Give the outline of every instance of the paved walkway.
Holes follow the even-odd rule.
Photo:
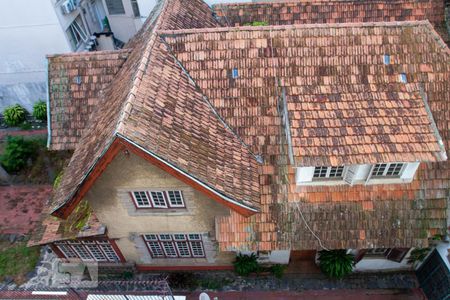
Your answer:
[[[31,232],[35,227],[41,215],[42,210],[50,195],[52,187],[48,185],[40,185],[36,186],[0,186],[0,234],[18,234],[22,235]]]

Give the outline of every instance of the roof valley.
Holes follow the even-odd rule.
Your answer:
[[[235,131],[224,119],[217,111],[213,104],[209,100],[205,94],[195,80],[190,74],[188,70],[184,67],[183,63],[177,58],[171,47],[165,40],[163,36],[160,36],[161,40],[165,46],[166,46],[170,56],[174,59],[177,65],[181,68],[183,72],[188,78],[191,83],[195,88],[202,96],[203,101],[206,103],[215,116],[234,137],[243,145],[256,160],[259,163],[263,163],[263,157],[259,152],[258,154],[253,152],[250,146],[246,143],[244,141]]]

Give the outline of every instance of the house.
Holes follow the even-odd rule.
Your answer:
[[[167,0],[159,2],[141,30],[122,50],[49,57],[49,148],[53,150],[73,150],[74,154],[53,194],[48,213],[30,244],[49,244],[60,257],[112,263],[134,262],[140,270],[167,269],[229,269],[237,252],[258,252],[262,261],[287,264],[291,255],[312,255],[320,249],[351,249],[357,256],[357,269],[406,267],[405,258],[413,247],[426,247],[433,236],[447,234],[447,215],[449,184],[449,167],[446,151],[449,145],[450,50],[435,29],[444,27],[443,1],[312,1],[218,5],[211,8],[199,0]],[[249,22],[262,20],[265,26],[244,26]]]

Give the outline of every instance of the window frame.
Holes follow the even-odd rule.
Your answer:
[[[108,262],[118,263],[122,261],[118,253],[110,241],[106,240],[70,240],[68,241],[63,241],[54,243],[58,250],[64,255],[66,259],[79,259],[83,261],[90,262],[94,261],[99,263]],[[92,251],[88,246],[95,246],[99,252],[103,255],[104,259],[100,259],[95,256]],[[62,249],[68,249],[73,252],[77,256],[73,257],[69,257],[66,250]],[[104,246],[106,246],[110,249],[107,251],[112,251],[114,255],[111,255],[112,253],[107,254],[104,249]],[[90,258],[83,258],[84,254],[80,255],[83,251],[89,255],[90,255]]]
[[[135,190],[137,191],[131,191],[130,194],[134,203],[136,207],[136,208],[141,209],[153,208],[152,201],[150,197],[150,196],[147,191],[139,190]],[[135,193],[144,193],[148,202],[148,206],[143,206],[139,205],[138,201],[136,197]]]
[[[69,25],[66,30],[66,33],[69,37],[69,41],[74,51],[78,49],[80,45],[88,41],[89,36],[84,24],[83,20],[81,16],[82,15],[78,15]]]
[[[153,208],[158,209],[165,209],[169,208],[165,194],[165,192],[163,191],[150,191],[146,192],[148,193],[151,199]],[[153,193],[158,194],[158,195],[161,194],[162,196],[162,200],[164,203],[163,205],[157,204],[155,203],[155,199],[153,195]],[[158,203],[161,199],[157,199]]]
[[[115,5],[113,4],[108,5],[108,1],[110,3],[111,0],[105,0],[105,3],[106,9],[109,15],[125,15],[126,13],[125,6],[123,2],[123,0],[112,0],[113,1],[120,1],[121,5],[121,12],[117,13],[117,12],[112,13],[110,10],[110,6],[112,5],[113,6]]]
[[[161,210],[174,208],[175,209],[183,209],[187,208],[183,193],[183,191],[174,189],[166,190],[148,190],[142,189],[140,190],[134,190],[129,192],[131,198],[137,210],[138,209],[148,209]],[[143,206],[139,204],[137,199],[135,193],[145,193],[149,205]],[[164,205],[161,205],[159,202],[161,199],[157,199],[158,204],[155,203],[155,199],[152,193],[162,194],[162,199],[164,201]],[[174,193],[176,199],[178,195],[181,202],[181,204],[176,204],[172,203],[173,196],[172,198],[169,193]]]
[[[137,0],[130,0],[131,5],[134,17],[137,18],[141,18],[141,15],[139,5]]]
[[[149,252],[150,256],[154,259],[182,259],[205,258],[206,254],[203,240],[201,234],[197,233],[194,234],[190,233],[151,233],[149,234],[143,234],[142,238]],[[162,250],[162,255],[155,255],[155,254],[150,245],[150,243],[158,244],[158,248]],[[186,249],[189,253],[189,255],[184,254],[180,251],[180,247],[179,243],[185,243]],[[200,255],[194,253],[194,248],[193,243],[200,246],[202,254]],[[165,245],[170,245],[176,255],[171,255],[166,249]],[[168,238],[162,238],[160,237],[167,234]],[[191,235],[196,235],[196,238],[192,238]],[[155,236],[156,237],[147,238],[151,236]],[[183,237],[176,237],[177,235]]]
[[[316,166],[314,167],[312,181],[329,180],[333,180],[340,181],[344,179],[345,169],[346,171],[346,166],[342,165],[340,166]],[[316,169],[320,168],[319,175],[323,169],[326,168],[325,177],[315,176],[316,172]],[[340,168],[341,168],[340,174],[342,174],[340,176],[336,176],[330,177],[333,168],[336,168],[336,172],[337,174]]]
[[[373,164],[368,177],[370,179],[388,179],[392,178],[396,179],[397,178],[401,178],[402,174],[406,167],[407,163],[401,162],[393,162],[389,163],[379,163]],[[397,175],[387,175],[388,172],[391,165],[401,165],[400,171],[399,171]],[[375,175],[373,174],[378,165],[386,165],[385,169],[383,171],[382,175]]]

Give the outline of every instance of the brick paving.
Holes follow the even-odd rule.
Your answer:
[[[35,227],[40,218],[41,212],[50,195],[52,188],[50,185],[39,185],[37,186],[0,186],[0,234],[26,234],[32,231]]]
[[[26,136],[39,135],[43,135],[47,134],[47,129],[29,130],[17,130],[3,129],[1,130],[0,131],[0,140],[2,140],[6,138],[6,136]]]

